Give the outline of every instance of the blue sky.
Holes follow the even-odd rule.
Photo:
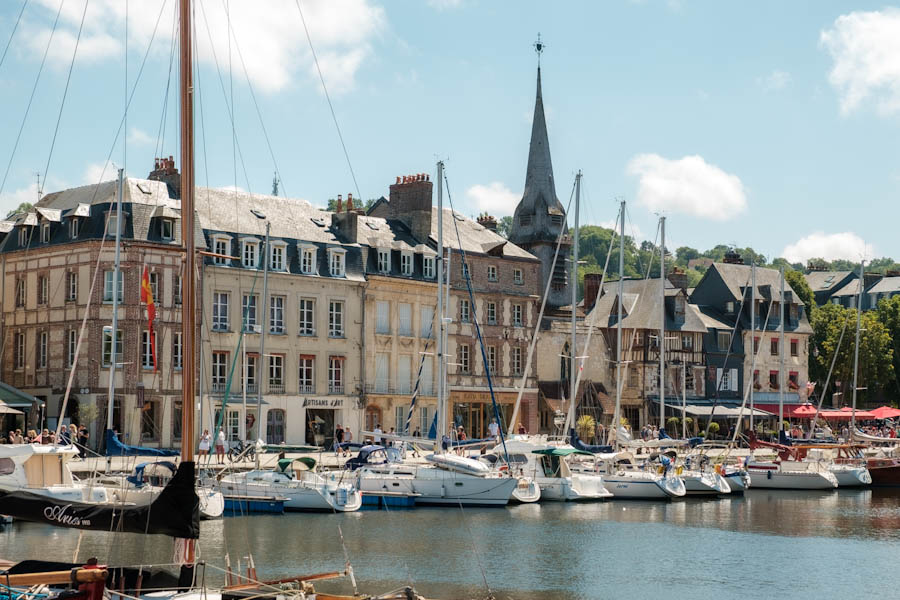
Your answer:
[[[668,215],[668,247],[685,244],[704,249],[718,243],[750,244],[770,257],[784,253],[794,261],[817,255],[858,259],[862,253],[900,257],[895,240],[900,172],[897,140],[900,117],[900,10],[878,3],[818,1],[731,3],[692,0],[575,2],[305,0],[301,3],[360,187],[354,185],[310,55],[295,1],[199,0],[195,3],[205,137],[198,132],[198,182],[258,192],[270,191],[274,167],[240,61],[244,60],[287,194],[321,204],[340,193],[369,198],[384,195],[396,175],[433,171],[436,158],[445,159],[455,207],[467,213],[511,214],[522,191],[534,98],[536,58],[531,45],[539,31],[548,47],[543,56],[543,86],[558,194],[565,205],[576,170],[584,170],[583,223],[611,223],[619,196],[627,199],[634,232],[653,239],[657,211]],[[0,198],[3,212],[36,194],[34,173],[45,168],[84,0],[66,0],[17,152],[8,162],[60,0],[30,0],[0,71],[0,168],[11,167]],[[124,0],[91,0],[44,191],[98,181],[124,109]],[[132,176],[147,176],[155,153],[177,155],[177,101],[171,93],[167,125],[161,129],[175,0],[129,1],[128,82],[133,85],[160,11],[163,15],[128,114],[127,171]],[[0,2],[0,44],[5,45],[23,2]],[[231,128],[224,101],[234,91],[236,137],[243,157],[234,173]],[[231,16],[233,85],[229,85],[226,5]],[[112,161],[123,164],[122,140],[114,146]],[[220,85],[211,47],[225,78]]]

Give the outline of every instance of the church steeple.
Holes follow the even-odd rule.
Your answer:
[[[556,195],[549,141],[542,96],[541,75],[541,69],[538,65],[535,104],[529,153],[527,164],[525,186],[520,208],[529,213],[533,213],[540,208],[558,208],[561,212],[562,208]]]

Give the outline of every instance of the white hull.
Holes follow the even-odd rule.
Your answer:
[[[104,489],[113,504],[132,504],[138,506],[148,505],[157,498],[164,487],[145,484],[138,488],[124,476],[102,475],[90,480],[86,483],[94,489]],[[220,491],[204,485],[199,485],[196,491],[199,499],[200,513],[201,519],[216,519],[222,517],[224,513],[224,497]]]
[[[276,478],[265,480],[264,477],[278,475],[271,472],[249,471],[251,472],[232,475],[223,478],[220,487],[224,494],[265,498],[283,498],[285,510],[302,511],[350,512],[359,510],[362,504],[362,496],[359,490],[349,484],[329,481],[324,478],[316,476],[317,481],[309,481],[285,478],[280,480]]]
[[[751,484],[752,488],[769,489],[824,490],[834,489],[839,485],[835,476],[829,470],[784,468],[785,464],[767,463],[758,466],[751,463],[748,467],[748,472],[751,478]]]
[[[524,504],[538,502],[542,496],[541,487],[531,479],[523,477],[519,479],[517,484],[511,496],[510,501]]]
[[[604,476],[605,485],[615,498],[626,499],[665,499],[684,496],[686,492],[684,483],[680,478],[655,476],[649,473],[638,472],[630,474],[618,475],[608,475]]]
[[[749,488],[751,483],[749,475],[742,471],[735,471],[727,474],[724,478],[728,485],[732,493],[742,493]]]
[[[722,476],[717,473],[707,473],[695,471],[684,471],[680,476],[683,481],[687,495],[710,495],[727,494],[732,491],[727,481]]]
[[[871,485],[872,481],[871,475],[866,467],[840,464],[834,464],[829,467],[830,472],[834,475],[838,482],[838,487],[857,487]]]
[[[509,503],[511,497],[518,484],[518,479],[511,477],[484,477],[461,473],[430,466],[417,466],[397,465],[382,467],[367,467],[360,470],[358,484],[361,492],[382,492],[386,491],[415,496],[417,505],[442,504],[461,505],[504,506]]]
[[[538,477],[537,481],[541,489],[541,499],[551,501],[584,501],[601,500],[610,498],[614,495],[608,490],[602,477],[594,475],[574,473],[569,477]]]

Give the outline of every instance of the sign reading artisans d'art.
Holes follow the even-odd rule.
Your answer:
[[[302,408],[307,408],[314,409],[318,408],[337,409],[342,409],[343,405],[344,399],[340,398],[305,398],[303,401]]]

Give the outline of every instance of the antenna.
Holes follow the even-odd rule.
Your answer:
[[[38,170],[34,174],[36,178],[37,201],[40,202],[42,195],[41,178],[41,174]]]

